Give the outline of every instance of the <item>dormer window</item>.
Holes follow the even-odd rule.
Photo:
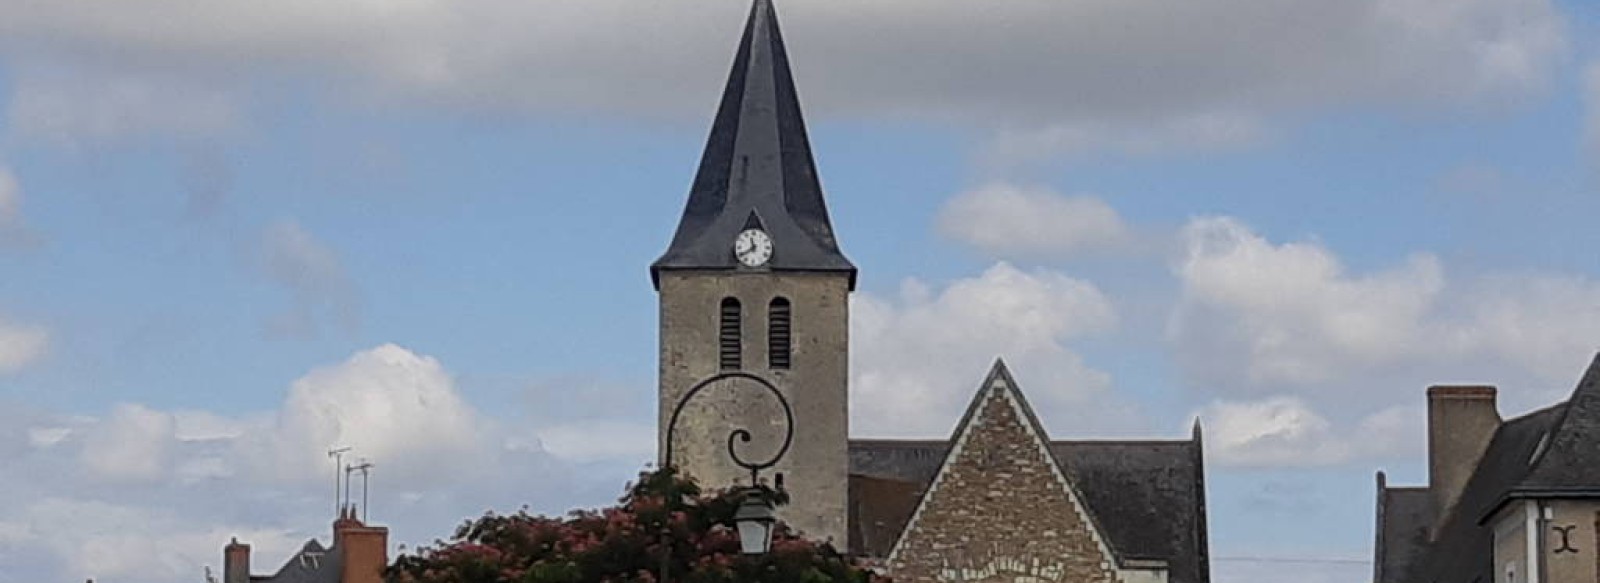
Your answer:
[[[773,299],[769,305],[768,322],[768,346],[769,368],[774,369],[789,369],[791,364],[791,303],[785,298],[779,297]]]
[[[721,303],[719,335],[719,361],[721,370],[736,370],[741,368],[742,322],[741,303],[735,298],[729,297],[723,299]]]

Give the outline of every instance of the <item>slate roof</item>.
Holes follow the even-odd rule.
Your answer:
[[[1541,440],[1555,424],[1565,407],[1558,405],[1506,421],[1498,428],[1473,474],[1464,487],[1456,505],[1446,517],[1435,539],[1422,555],[1422,559],[1401,580],[1411,582],[1468,583],[1489,575],[1492,570],[1492,526],[1481,521],[1529,471],[1534,452]]]
[[[333,549],[323,547],[317,540],[311,539],[281,567],[277,573],[269,576],[251,576],[249,580],[253,583],[340,583],[342,563],[342,554]]]
[[[651,267],[652,278],[658,286],[662,270],[745,269],[733,258],[732,243],[738,232],[755,223],[765,230],[773,241],[773,253],[765,269],[773,270],[838,272],[848,274],[853,288],[857,268],[838,249],[816,170],[777,17],[769,0],[754,1],[680,224],[666,252]]]
[[[1425,487],[1387,487],[1384,472],[1377,472],[1378,488],[1375,569],[1375,583],[1402,583],[1404,575],[1410,571],[1426,549],[1430,530],[1436,520],[1431,492]]]
[[[1442,520],[1431,542],[1424,542],[1419,550],[1406,539],[1385,539],[1385,534],[1401,526],[1384,524],[1394,512],[1380,504],[1379,557],[1410,553],[1420,557],[1397,580],[1392,572],[1381,573],[1383,581],[1405,581],[1409,583],[1465,583],[1491,580],[1492,526],[1486,521],[1507,502],[1521,498],[1600,497],[1600,355],[1596,356],[1567,401],[1504,422],[1496,431],[1455,506]],[[1380,559],[1380,569],[1389,561]]]
[[[1098,441],[1051,440],[1050,451],[1081,497],[1111,548],[1122,559],[1156,559],[1168,562],[1170,583],[1206,583],[1209,579],[1202,450],[1198,424],[1191,440]],[[908,522],[922,494],[937,473],[951,445],[949,440],[855,439],[850,441],[850,516],[848,548],[853,556],[886,557]]]
[[[1600,496],[1600,355],[1597,355],[1567,402],[1561,417],[1534,466],[1507,496],[1514,497]]]

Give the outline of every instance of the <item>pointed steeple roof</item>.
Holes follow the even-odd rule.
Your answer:
[[[651,267],[652,279],[658,282],[662,270],[740,269],[732,250],[733,240],[754,215],[773,241],[773,254],[765,268],[777,271],[818,271],[848,273],[853,289],[856,269],[837,246],[817,174],[779,26],[770,0],[754,0],[721,102],[678,229],[667,251]]]

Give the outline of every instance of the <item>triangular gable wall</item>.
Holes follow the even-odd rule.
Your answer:
[[[1021,576],[1035,581],[1082,583],[1117,580],[1117,560],[1080,495],[1048,448],[1048,438],[1002,362],[997,361],[957,428],[948,453],[886,561],[890,576],[903,583],[1011,581]]]

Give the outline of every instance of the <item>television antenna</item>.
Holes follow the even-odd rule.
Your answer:
[[[334,460],[335,474],[335,494],[336,514],[341,513],[344,503],[341,496],[339,478],[339,471],[344,465],[342,461],[343,455],[353,449],[348,446],[331,448],[327,451],[327,455]]]
[[[346,492],[348,497],[349,491],[349,484],[350,474],[354,472],[360,472],[362,476],[362,483],[361,518],[362,522],[366,522],[367,518],[369,470],[375,466],[371,462],[365,459],[361,459],[358,463],[346,467]]]

